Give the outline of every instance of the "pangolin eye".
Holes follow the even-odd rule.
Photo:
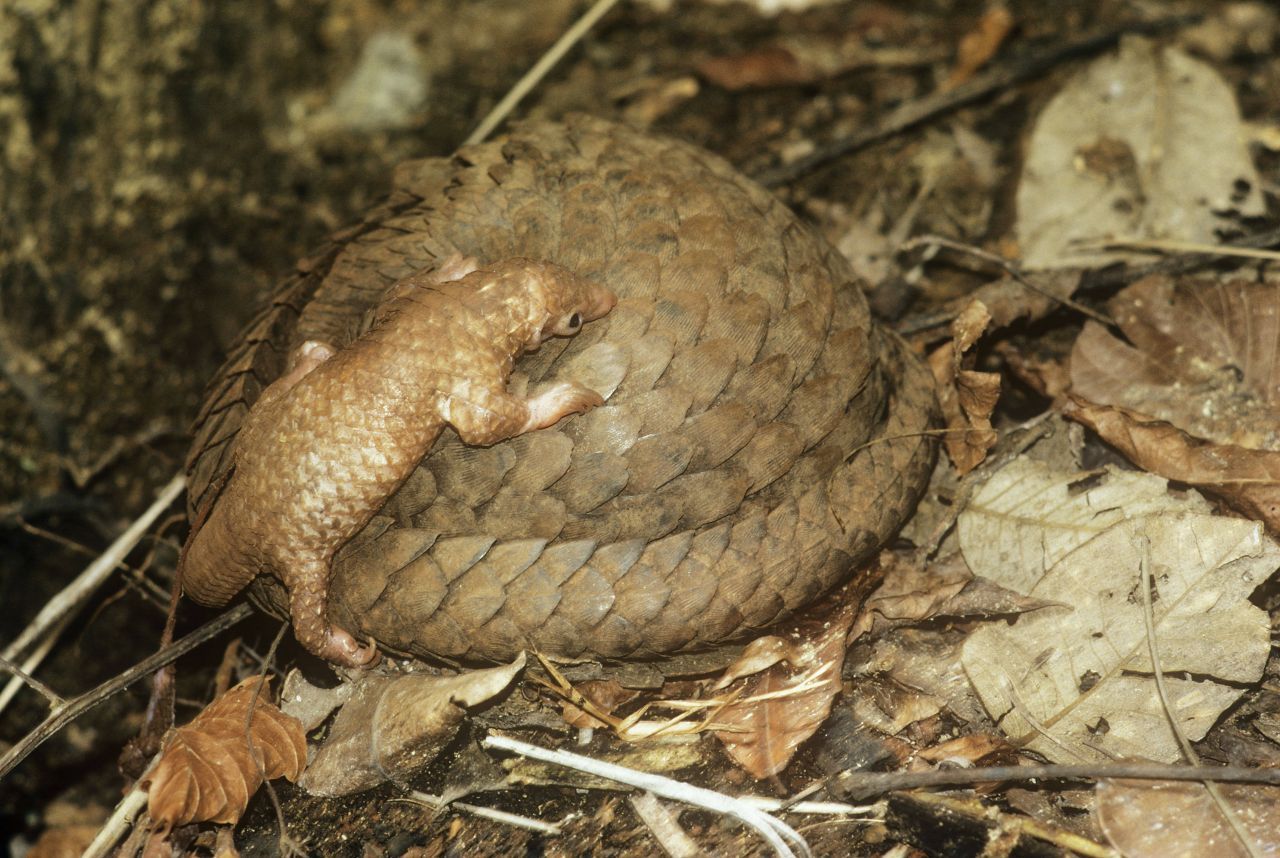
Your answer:
[[[568,322],[568,326],[574,330],[582,325],[581,315],[576,312],[571,315]]]

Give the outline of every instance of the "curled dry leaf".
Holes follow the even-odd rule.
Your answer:
[[[1272,786],[1220,784],[1218,788],[1252,843],[1254,851],[1249,851],[1230,828],[1203,784],[1192,782],[1166,782],[1101,780],[1096,787],[1097,806],[1096,813],[1103,832],[1112,845],[1128,858],[1165,858],[1169,856],[1213,856],[1217,858],[1244,858],[1280,855],[1280,788]]]
[[[1259,181],[1244,142],[1246,137],[1232,89],[1213,68],[1174,47],[1163,47],[1137,37],[1124,40],[1118,53],[1098,59],[1065,85],[1042,112],[1030,139],[1017,194],[1017,229],[1027,267],[1096,266],[1117,260],[1119,255],[1082,251],[1076,244],[1119,238],[1157,238],[1214,243],[1219,229],[1231,224],[1222,213],[1233,211],[1250,217],[1265,212]]]
[[[333,796],[349,794],[381,784],[389,778],[407,779],[431,762],[455,735],[469,707],[477,706],[505,690],[525,665],[524,654],[508,665],[449,676],[410,674],[398,676],[363,675],[352,694],[335,719],[333,726],[299,784],[311,794]]]
[[[817,730],[829,714],[834,699],[841,689],[841,673],[845,659],[847,639],[857,611],[851,601],[824,622],[816,620],[800,624],[785,660],[744,679],[740,698],[719,711],[715,722],[733,729],[716,733],[734,761],[756,778],[769,777],[782,771],[791,760],[799,746]]]
[[[1110,308],[1129,344],[1094,323],[1086,324],[1073,349],[1070,364],[1073,401],[1064,408],[1064,414],[1089,426],[1143,469],[1206,489],[1246,514],[1264,521],[1273,531],[1280,530],[1280,336],[1280,283],[1157,276],[1140,281],[1113,298]]]
[[[153,822],[165,833],[178,825],[203,821],[236,823],[263,780],[283,776],[295,782],[306,763],[306,739],[299,721],[282,713],[267,697],[267,680],[255,676],[226,691],[186,725],[173,731],[153,772],[142,784],[149,790],[148,809]]]
[[[986,10],[979,20],[977,26],[962,38],[957,49],[956,63],[945,84],[946,88],[952,88],[964,82],[991,59],[1013,28],[1014,18],[1008,8],[1002,5],[994,5]]]
[[[973,579],[972,573],[959,555],[953,555],[946,560],[931,564],[927,568],[914,556],[903,557],[889,552],[881,552],[880,565],[885,573],[883,581],[867,600],[864,607],[891,621],[920,621],[936,615],[939,609],[966,587]]]
[[[963,646],[962,664],[988,712],[1013,739],[1056,761],[1075,762],[1130,755],[1171,762],[1181,755],[1153,685],[1139,581],[1141,564],[1147,562],[1152,573],[1155,633],[1172,705],[1183,731],[1193,740],[1202,738],[1220,714],[1239,697],[1245,685],[1259,680],[1270,648],[1268,616],[1247,599],[1280,565],[1280,549],[1256,523],[1205,514],[1200,497],[1173,498],[1163,480],[1147,475],[1070,475],[1022,462],[996,474],[960,519],[962,549],[975,573],[1029,587],[1028,594],[1056,604],[1022,616],[1011,626],[988,625],[975,632]]]
[[[928,358],[936,383],[940,402],[949,431],[944,445],[959,474],[965,474],[981,463],[998,439],[989,420],[1000,394],[1000,376],[995,373],[978,372],[968,368],[973,362],[973,355],[965,355],[979,339],[992,318],[984,305],[976,300],[969,303],[952,323],[952,340],[935,350]]]

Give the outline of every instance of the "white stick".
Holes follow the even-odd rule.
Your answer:
[[[811,858],[812,854],[805,840],[791,827],[769,815],[731,796],[680,782],[663,776],[632,769],[564,751],[553,750],[505,737],[489,735],[482,742],[483,746],[507,751],[531,758],[571,768],[651,792],[658,796],[686,803],[727,815],[739,820],[759,833],[782,858],[795,858],[797,852],[805,858]],[[788,842],[798,851],[793,851]]]

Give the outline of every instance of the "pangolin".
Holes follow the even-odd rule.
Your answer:
[[[690,145],[587,116],[560,122],[526,122],[504,138],[398,168],[390,198],[304,263],[245,331],[206,392],[189,461],[189,514],[209,528],[237,475],[237,449],[258,444],[256,404],[306,341],[330,342],[341,358],[392,285],[462,253],[488,266],[516,256],[549,262],[617,294],[617,306],[572,338],[557,338],[518,360],[508,386],[514,395],[570,380],[602,394],[606,406],[490,446],[468,445],[466,435],[447,428],[398,489],[334,529],[345,541],[333,560],[327,610],[330,624],[395,652],[466,661],[503,660],[528,647],[560,657],[636,658],[705,649],[780,621],[843,581],[908,519],[933,467],[933,447],[926,433],[936,410],[929,374],[899,339],[873,322],[849,262],[781,203],[719,158]],[[300,456],[319,461],[335,454],[327,436],[309,434],[327,418],[304,413],[289,446]],[[291,597],[275,575],[258,575],[249,593],[270,610],[285,612]],[[280,510],[257,502],[237,519],[270,530]],[[362,395],[358,385],[347,393],[358,410]]]
[[[576,334],[584,323],[600,318],[615,304],[613,293],[554,264],[514,257],[479,269],[474,260],[454,255],[435,269],[409,276],[391,286],[369,331],[342,349],[312,339],[297,347],[291,370],[267,387],[248,413],[233,453],[234,466],[215,506],[184,548],[180,573],[185,593],[203,604],[223,605],[261,572],[275,574],[287,588],[294,635],[310,652],[341,665],[362,666],[375,659],[376,646],[360,646],[348,631],[329,623],[326,607],[331,564],[336,551],[364,527],[377,510],[417,467],[447,423],[467,445],[490,445],[603,404],[601,395],[570,380],[531,397],[510,394],[505,387],[517,355],[538,348],[547,336]]]

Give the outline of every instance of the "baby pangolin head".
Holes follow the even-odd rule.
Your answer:
[[[551,336],[571,336],[577,334],[584,324],[605,316],[616,304],[617,298],[609,289],[588,280],[560,266],[549,263],[537,262],[529,264],[528,272],[532,275],[531,283],[540,301],[539,314],[541,321],[538,332],[532,337],[527,346],[531,350],[537,348],[542,341]]]

